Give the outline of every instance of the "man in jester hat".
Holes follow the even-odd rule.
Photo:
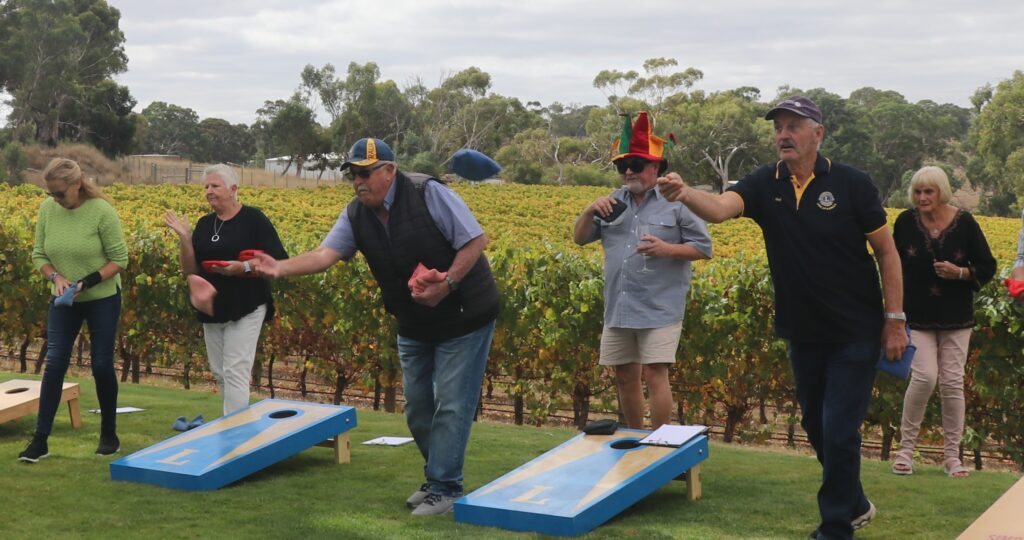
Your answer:
[[[612,162],[622,177],[623,186],[609,195],[600,197],[587,206],[576,219],[573,238],[580,246],[600,239],[604,251],[605,299],[604,326],[601,337],[600,364],[614,368],[621,411],[630,428],[643,428],[645,412],[644,380],[650,404],[650,422],[653,429],[669,422],[674,401],[669,382],[669,368],[675,361],[692,273],[691,261],[712,258],[712,247],[706,224],[681,203],[668,201],[656,188],[656,180],[668,169],[667,141],[653,134],[648,112],[640,112],[634,124],[626,114],[621,136],[612,149]]]

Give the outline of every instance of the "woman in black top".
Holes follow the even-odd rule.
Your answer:
[[[996,264],[981,228],[970,213],[950,205],[951,191],[947,175],[939,167],[924,167],[913,176],[908,194],[915,207],[900,214],[894,225],[894,237],[902,262],[904,289],[904,305],[911,331],[911,341],[917,348],[912,364],[912,376],[906,391],[901,426],[901,443],[892,467],[892,473],[903,475],[912,474],[912,456],[928,400],[938,381],[940,389],[944,441],[945,471],[950,477],[966,477],[969,473],[959,458],[959,447],[964,426],[964,369],[974,316],[973,296],[996,272]]]
[[[194,232],[190,232],[187,224],[171,211],[165,213],[165,222],[179,237],[182,270],[189,278],[198,319],[203,323],[205,340],[211,369],[217,381],[224,399],[224,415],[248,406],[250,377],[261,326],[274,315],[270,281],[255,276],[248,260],[241,253],[247,250],[261,250],[278,260],[288,258],[275,229],[267,217],[258,209],[243,205],[237,200],[238,180],[233,168],[221,164],[207,167],[203,173],[204,194],[213,211],[198,220]],[[196,302],[200,287],[213,294],[211,310],[209,293],[203,302]],[[207,266],[210,261],[223,261],[221,266]]]

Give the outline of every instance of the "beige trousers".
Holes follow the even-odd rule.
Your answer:
[[[940,396],[945,458],[957,458],[964,427],[965,410],[964,387],[964,369],[972,329],[968,329],[911,331],[911,340],[917,349],[912,361],[912,373],[905,395],[901,426],[901,440],[899,452],[910,458],[916,445],[928,401],[938,382]]]

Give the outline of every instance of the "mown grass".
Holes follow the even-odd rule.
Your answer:
[[[59,414],[50,441],[51,456],[32,466],[15,460],[34,429],[34,415],[0,426],[0,539],[23,538],[404,538],[531,538],[536,536],[454,523],[451,517],[412,518],[404,507],[404,498],[421,483],[422,461],[414,445],[390,448],[357,444],[376,436],[408,434],[401,415],[358,410],[358,426],[352,433],[352,464],[335,465],[332,450],[315,447],[215,492],[184,492],[148,485],[110,481],[108,464],[113,460],[93,455],[98,436],[98,416],[83,412],[84,428],[72,430],[64,407]],[[803,538],[817,525],[816,494],[821,471],[813,456],[792,452],[713,443],[703,470],[703,499],[688,502],[682,481],[669,484],[589,534],[588,538],[700,539],[731,538]],[[863,475],[866,490],[879,509],[877,520],[859,533],[858,538],[955,538],[1018,478],[1014,473],[981,471],[964,480],[948,479],[938,467],[918,466],[913,477],[896,477],[888,472],[888,463],[865,460]],[[217,418],[222,408],[218,394],[127,384],[121,386],[119,405],[142,407],[147,411],[118,417],[123,456],[176,434],[169,426],[177,416]],[[465,472],[467,490],[473,490],[573,436],[571,430],[481,423],[473,429]],[[97,407],[91,379],[81,378],[83,410]],[[26,376],[2,372],[0,381]]]

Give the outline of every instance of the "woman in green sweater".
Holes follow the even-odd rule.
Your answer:
[[[91,364],[101,411],[101,434],[96,454],[109,456],[119,449],[116,427],[117,380],[113,360],[116,330],[121,308],[121,283],[119,274],[127,264],[127,250],[119,217],[102,192],[86,178],[75,161],[56,157],[49,163],[42,173],[49,196],[40,206],[32,255],[33,265],[50,281],[52,298],[48,307],[47,336],[48,348],[35,435],[24,451],[19,454],[20,460],[34,463],[48,455],[47,441],[59,403],[65,374],[68,368],[73,346],[84,320],[88,325],[91,345]]]

